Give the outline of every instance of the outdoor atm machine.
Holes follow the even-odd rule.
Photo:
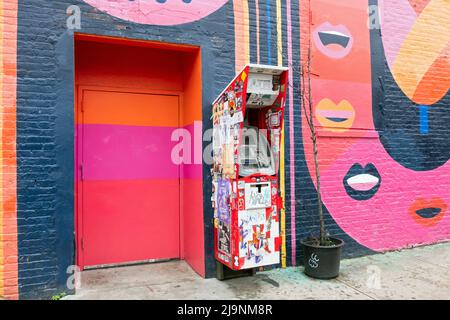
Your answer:
[[[282,204],[278,182],[281,134],[288,81],[288,68],[260,65],[247,65],[233,80],[214,102],[212,111],[213,129],[212,204],[214,209],[214,225],[215,255],[219,268],[225,266],[235,271],[252,269],[280,263],[280,250],[281,244],[279,215]]]

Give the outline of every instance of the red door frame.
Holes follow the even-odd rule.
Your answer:
[[[82,150],[83,136],[82,130],[78,130],[78,124],[83,122],[80,116],[82,114],[83,92],[88,90],[95,91],[118,92],[163,95],[178,96],[179,100],[178,121],[180,127],[181,125],[181,114],[183,106],[183,92],[177,91],[136,89],[120,87],[92,86],[76,85],[75,108],[75,151],[74,155],[75,171],[75,232],[76,246],[75,250],[76,256],[76,263],[80,270],[85,270],[84,258],[83,237],[83,182],[80,178],[82,171],[81,167],[83,156]],[[184,238],[182,225],[184,225],[183,204],[183,198],[181,172],[181,164],[179,167],[179,205],[179,245],[180,251],[179,255],[180,259],[184,259]]]

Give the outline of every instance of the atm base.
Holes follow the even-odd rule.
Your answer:
[[[250,276],[254,276],[256,273],[257,269],[255,268],[236,271],[229,268],[221,263],[217,261],[216,262],[216,275],[217,279],[221,281],[236,278]]]

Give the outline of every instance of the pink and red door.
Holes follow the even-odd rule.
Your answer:
[[[173,95],[93,90],[82,90],[77,132],[78,136],[78,211],[81,216],[78,227],[81,262],[82,267],[152,260],[180,258],[180,168],[171,161],[171,137],[173,130],[179,127],[179,96]]]

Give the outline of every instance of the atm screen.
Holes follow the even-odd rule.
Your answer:
[[[254,174],[275,175],[275,163],[271,148],[264,134],[256,127],[243,127],[242,143],[239,154],[239,163],[240,167],[239,174],[242,177],[246,177]]]

